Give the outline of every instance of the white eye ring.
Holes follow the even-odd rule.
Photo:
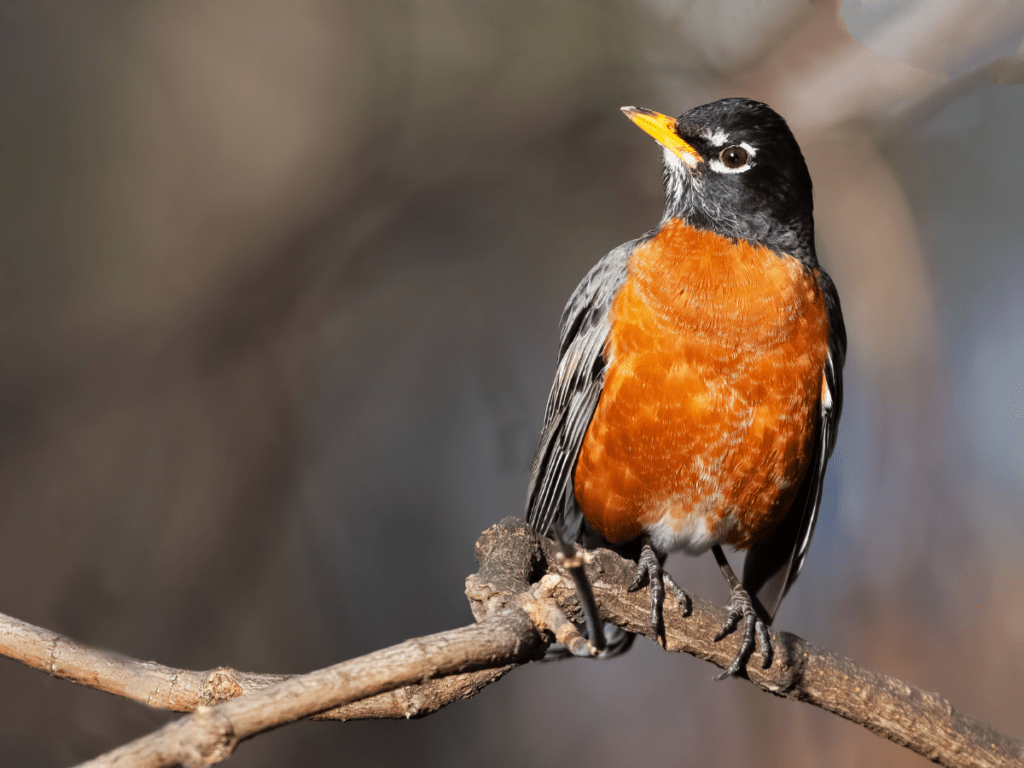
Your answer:
[[[756,150],[745,141],[733,146],[736,146],[743,149],[747,154],[747,161],[743,165],[733,168],[728,167],[717,157],[713,159],[709,160],[709,167],[716,172],[727,174],[734,174],[744,172],[752,167],[754,158],[756,155]]]

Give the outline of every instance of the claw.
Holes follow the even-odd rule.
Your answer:
[[[653,549],[649,545],[645,543],[642,549],[641,554],[636,567],[633,580],[628,588],[627,592],[635,592],[642,586],[645,580],[655,581],[660,578],[661,568]]]
[[[692,603],[688,593],[679,586],[668,572],[663,570],[662,573],[664,583],[668,590],[682,607],[684,616],[688,616],[692,611]]]
[[[773,654],[769,632],[764,622],[758,617],[748,593],[738,584],[733,590],[727,606],[730,612],[720,631],[715,638],[715,643],[735,630],[741,618],[743,619],[742,641],[739,649],[732,662],[715,680],[720,680],[736,675],[746,666],[756,646],[763,657],[762,668],[766,669],[770,666]]]
[[[713,641],[718,642],[737,628],[740,618],[744,620],[741,645],[731,664],[714,679],[719,680],[738,674],[746,665],[755,648],[755,642],[763,658],[762,669],[770,666],[773,655],[770,637],[767,626],[759,616],[754,607],[750,596],[735,575],[724,553],[719,545],[713,545],[712,551],[731,588],[731,596],[726,606],[729,611],[729,615]]]
[[[634,592],[641,588],[646,580],[649,585],[651,599],[650,618],[651,626],[656,636],[663,636],[663,603],[667,586],[672,595],[684,608],[684,615],[688,615],[691,609],[690,599],[686,592],[664,571],[658,557],[649,542],[645,539],[632,582],[628,588],[628,592]]]
[[[743,615],[735,611],[732,611],[714,638],[714,642],[718,642],[736,629],[738,622]]]

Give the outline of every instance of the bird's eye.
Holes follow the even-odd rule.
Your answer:
[[[748,163],[749,159],[749,153],[743,147],[737,146],[731,146],[723,149],[720,154],[720,159],[724,166],[730,169],[736,169],[741,167]]]

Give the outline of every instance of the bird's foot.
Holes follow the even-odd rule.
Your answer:
[[[737,674],[745,668],[755,648],[755,636],[758,649],[763,658],[762,668],[767,669],[771,664],[773,652],[768,627],[757,614],[747,591],[737,584],[726,606],[730,613],[714,640],[718,642],[736,629],[741,619],[743,620],[742,641],[739,649],[732,663],[715,680],[721,680]]]
[[[691,610],[691,602],[689,596],[663,568],[657,555],[649,543],[645,540],[634,574],[634,579],[628,588],[628,592],[634,592],[641,588],[646,580],[649,585],[651,599],[650,620],[655,636],[663,636],[662,609],[666,587],[683,608],[683,616],[688,615]]]

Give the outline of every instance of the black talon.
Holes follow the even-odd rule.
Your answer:
[[[726,606],[729,610],[729,615],[713,641],[718,642],[736,629],[741,618],[743,619],[742,641],[739,649],[731,664],[719,675],[714,678],[720,680],[736,675],[746,666],[756,646],[763,658],[762,668],[767,669],[771,664],[773,653],[768,627],[756,612],[750,596],[736,577],[726,559],[723,551],[716,545],[712,549],[717,561],[730,584],[732,594]]]
[[[634,577],[632,582],[628,588],[629,592],[637,591],[643,584],[647,577],[651,582],[660,579],[661,569],[658,559],[652,547],[645,541],[634,573]]]
[[[675,598],[684,608],[684,616],[690,612],[690,600],[688,595],[662,568],[661,561],[646,537],[645,537],[632,582],[628,588],[628,592],[636,592],[647,581],[649,585],[651,597],[650,619],[652,628],[656,636],[663,636],[663,604],[667,586]]]
[[[661,634],[661,607],[663,602],[664,590],[661,567],[657,557],[649,543],[645,540],[634,574],[633,580],[628,588],[628,592],[634,592],[640,589],[646,579],[649,585],[651,598],[650,618],[652,629],[656,635]]]
[[[734,631],[738,623],[739,618],[741,618],[741,614],[732,611],[714,638],[714,642],[718,642],[729,634]]]
[[[663,570],[662,573],[664,584],[683,608],[683,615],[688,616],[692,611],[692,604],[688,593],[679,586],[668,572]]]

